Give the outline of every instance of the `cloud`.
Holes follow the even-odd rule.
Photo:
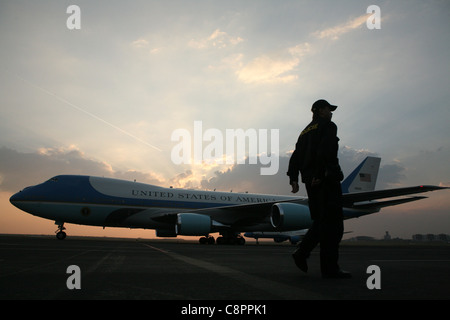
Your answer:
[[[289,194],[290,188],[286,174],[289,158],[285,156],[280,158],[280,169],[276,175],[269,176],[260,174],[260,170],[261,166],[256,164],[236,164],[224,171],[216,171],[213,177],[202,180],[201,184],[202,188],[209,190],[227,191],[256,193],[269,194]]]
[[[194,188],[194,190],[197,186],[195,182],[194,172],[190,169],[187,170],[177,175],[171,179],[169,180],[170,184],[170,186],[172,186],[176,188],[186,188],[190,189]]]
[[[160,185],[164,183],[164,179],[160,175],[150,172],[142,172],[131,170],[125,172],[119,171],[115,171],[108,163],[95,160],[90,158],[74,146],[66,148],[43,148],[33,153],[24,153],[4,147],[0,148],[0,191],[11,192],[16,192],[27,186],[40,183],[54,176],[62,174],[91,175],[131,180],[135,179],[140,182]]]
[[[148,53],[151,55],[157,54],[161,52],[166,48],[165,46],[153,47],[152,47],[150,42],[146,39],[142,38],[140,38],[130,43],[131,48],[136,50],[136,51]]]
[[[245,65],[242,61],[243,55],[238,56],[240,59],[237,64],[236,59],[230,60],[234,63],[229,66],[236,66],[236,74],[239,80],[245,83],[289,83],[298,80],[298,75],[293,73],[300,64],[303,57],[313,52],[313,45],[307,42],[304,42],[292,47],[287,48],[280,53],[272,54],[266,54],[258,56]],[[317,38],[337,40],[341,36],[361,26],[366,23],[367,19],[371,14],[366,14],[350,20],[342,24],[322,30],[317,31],[312,34]]]
[[[288,169],[289,161],[292,152],[290,152],[279,158],[279,170],[277,174],[272,176],[264,176],[260,175],[260,165],[240,164],[236,164],[225,170],[217,170],[211,178],[202,180],[201,187],[210,190],[216,189],[222,191],[244,192],[274,194],[291,195],[290,190],[289,181],[286,173]],[[361,149],[354,149],[348,146],[339,149],[339,162],[346,177],[368,156],[378,156],[369,150]],[[376,188],[381,189],[398,184],[406,177],[402,174],[406,169],[401,163],[380,166],[379,175]],[[299,195],[305,196],[307,194],[302,184]]]
[[[291,74],[299,64],[302,57],[309,53],[311,48],[309,43],[303,43],[287,49],[280,53],[272,55],[264,55],[256,57],[252,61],[238,69],[236,72],[239,80],[246,83],[286,83],[294,81],[299,77],[295,74]]]
[[[209,65],[207,69],[219,71],[228,70],[233,70],[239,81],[248,84],[266,84],[289,83],[295,82],[299,77],[296,70],[305,56],[312,54],[314,46],[308,42],[304,42],[291,47],[286,48],[277,52],[261,54],[255,57],[247,58],[248,63],[244,61],[249,53],[237,52],[233,52],[225,57],[221,58],[219,63],[215,62]],[[189,47],[200,50],[234,48],[245,40],[238,36],[233,36],[222,30],[217,28],[208,36],[201,38],[192,38],[188,43]],[[336,40],[342,35],[349,32],[365,23],[370,14],[365,14],[334,27],[314,32],[313,36],[320,39],[330,38]],[[144,39],[138,39],[132,43],[132,46],[138,48],[149,48],[149,43]],[[157,48],[150,51],[153,53],[159,52],[161,48]]]
[[[349,146],[345,145],[339,149],[339,158],[344,171],[345,170],[347,169],[349,170],[354,168],[346,168],[346,165],[349,164],[353,165],[361,162],[368,156],[372,156],[377,157],[378,155],[366,149],[355,149]]]
[[[314,45],[305,42],[289,48],[280,54],[267,55],[260,55],[245,65],[241,62],[239,67],[236,72],[238,79],[245,83],[288,83],[298,80],[298,75],[293,73],[300,63],[303,57],[313,52]],[[365,14],[333,27],[313,32],[313,36],[319,39],[328,39],[337,40],[341,36],[349,32],[362,26],[372,14]]]
[[[244,41],[244,39],[238,36],[232,36],[225,32],[220,30],[221,29],[216,29],[212,34],[207,37],[196,40],[197,39],[191,39],[188,44],[190,47],[198,49],[214,48],[218,48],[220,49],[225,48],[231,46],[235,46],[240,43]]]
[[[135,48],[148,48],[149,46],[149,42],[146,40],[141,38],[136,40],[131,43],[131,46]]]
[[[131,169],[124,171],[115,170],[110,164],[89,157],[75,146],[70,146],[65,148],[42,148],[35,152],[24,153],[4,147],[0,148],[0,191],[11,192],[16,192],[27,186],[40,183],[54,176],[62,174],[91,175],[108,177],[127,180],[136,180],[140,182],[163,186],[172,186],[182,188],[190,188],[226,191],[274,194],[290,194],[290,188],[288,181],[287,173],[290,153],[279,157],[279,169],[276,175],[268,176],[260,175],[260,169],[265,166],[258,164],[249,164],[247,159],[246,164],[222,165],[207,165],[207,164],[187,166],[183,172],[172,177],[166,177],[154,172],[144,172]],[[349,147],[340,149],[340,160],[344,173],[348,174],[367,155],[373,155],[370,151],[353,149]],[[389,173],[385,180],[384,184],[391,183],[396,183],[403,177],[399,175],[392,175],[396,168],[387,166]],[[402,172],[400,165],[397,171]]]
[[[251,62],[237,72],[238,79],[246,83],[258,83],[283,82],[281,83],[291,82],[297,79],[298,75],[286,74],[292,70],[299,64],[299,60],[295,58],[284,60],[273,59],[267,56],[262,56],[256,58]]]
[[[306,42],[287,48],[274,53],[264,54],[255,57],[245,64],[244,60],[246,55],[241,52],[234,52],[221,59],[219,65],[211,64],[207,67],[211,70],[220,70],[229,69],[234,71],[240,81],[246,83],[287,83],[292,82],[298,79],[298,75],[292,73],[299,64],[304,56],[310,53],[311,49],[311,45]],[[214,48],[223,49],[229,47],[234,47],[245,40],[240,37],[235,37],[217,28],[210,36],[200,39],[192,39],[188,45],[193,48],[198,49],[203,49]]]
[[[372,14],[366,14],[350,20],[342,24],[329,28],[322,30],[317,31],[312,34],[320,39],[324,39],[328,38],[333,40],[337,40],[340,36],[360,27],[361,25],[365,24],[368,18]]]
[[[388,188],[399,187],[406,177],[405,173],[406,169],[403,165],[398,163],[390,164],[381,166],[379,174],[378,182],[377,183],[378,189],[383,189]]]

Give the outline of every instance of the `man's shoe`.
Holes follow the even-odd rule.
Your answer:
[[[306,263],[306,258],[304,258],[299,255],[294,253],[292,256],[297,267],[302,271],[306,273],[307,273],[308,269],[307,262]]]
[[[330,273],[322,274],[322,278],[329,279],[348,279],[352,277],[350,273],[346,271],[340,270],[338,270],[338,271],[334,273]]]

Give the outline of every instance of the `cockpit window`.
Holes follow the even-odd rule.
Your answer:
[[[58,178],[56,177],[54,177],[50,179],[50,181],[57,182],[58,180]]]

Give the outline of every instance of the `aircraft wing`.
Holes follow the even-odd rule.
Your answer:
[[[272,206],[276,203],[287,202],[305,205],[308,203],[306,198],[296,198],[262,203],[237,205],[189,210],[184,210],[180,209],[175,212],[165,212],[152,218],[156,221],[170,223],[176,223],[176,214],[184,212],[189,212],[208,215],[216,221],[225,225],[242,226],[248,226],[266,222],[270,214]],[[381,208],[419,200],[426,198],[418,196],[381,201],[372,201],[372,200],[396,197],[444,189],[448,189],[446,187],[430,186],[418,186],[411,187],[373,191],[345,194],[343,196],[343,200],[344,208],[350,208],[362,211],[360,215],[376,212]]]
[[[343,207],[366,211],[366,214],[378,211],[384,207],[397,205],[427,198],[422,196],[401,197],[403,196],[440,190],[449,188],[444,187],[425,185],[419,186],[391,189],[353,193],[343,194]],[[285,202],[307,205],[307,199],[301,198],[270,202],[259,204],[255,204],[239,205],[227,207],[204,209],[200,211],[207,214],[210,212],[212,217],[218,215],[220,210],[224,216],[233,213],[243,221],[247,220],[249,222],[257,218],[262,218],[267,217],[270,212],[272,205],[276,203]],[[399,196],[400,198],[391,200],[373,201],[379,199],[394,198]]]
[[[244,226],[254,225],[268,221],[272,206],[276,203],[285,202],[297,203],[298,204],[307,205],[308,203],[306,198],[300,198],[296,199],[282,200],[260,203],[246,204],[225,206],[200,209],[184,210],[180,209],[175,212],[165,212],[151,218],[157,222],[176,223],[176,214],[186,212],[188,212],[209,215],[212,219],[225,225]]]

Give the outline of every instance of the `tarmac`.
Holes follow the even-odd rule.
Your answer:
[[[307,275],[296,268],[291,255],[295,248],[291,245],[267,242],[257,245],[249,241],[243,246],[221,245],[203,245],[194,242],[178,240],[158,240],[68,237],[62,242],[50,236],[0,235],[0,299],[5,300],[125,300],[180,300],[188,307],[188,301],[208,301],[215,300],[256,302],[260,305],[269,300],[430,300],[448,300],[450,296],[450,244],[367,244],[342,244],[340,252],[340,266],[353,274],[351,279],[323,279],[320,274],[319,247],[314,251],[308,261],[309,269]]]

